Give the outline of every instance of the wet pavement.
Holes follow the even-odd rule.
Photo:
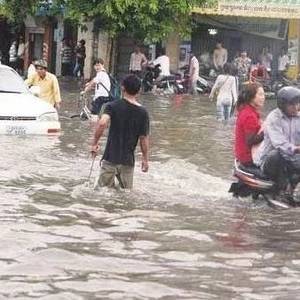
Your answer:
[[[63,133],[60,137],[15,137],[1,136],[0,201],[0,299],[27,299],[58,300],[103,299],[300,299],[300,262],[298,209],[275,210],[261,203],[254,204],[246,200],[232,199],[227,193],[231,180],[232,158],[232,124],[224,125],[215,121],[213,104],[205,98],[142,96],[142,102],[149,110],[152,122],[150,173],[144,174],[140,171],[139,152],[135,176],[135,188],[132,192],[103,189],[95,192],[86,184],[92,160],[88,155],[92,129],[89,123],[67,118],[76,111],[78,95],[75,82],[71,90],[63,93],[65,103],[61,113]],[[96,166],[92,178],[96,178],[99,170]]]

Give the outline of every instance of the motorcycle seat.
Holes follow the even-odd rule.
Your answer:
[[[267,175],[266,176],[263,172],[259,167],[246,167],[242,165],[239,165],[239,168],[243,171],[247,173],[251,174],[256,177],[263,180],[270,180],[270,179]]]

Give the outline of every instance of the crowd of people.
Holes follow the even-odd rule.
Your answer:
[[[258,77],[262,79],[267,79],[271,80],[276,78],[281,79],[285,74],[288,68],[290,61],[287,52],[286,48],[282,48],[279,56],[276,63],[274,59],[274,56],[271,52],[270,48],[267,46],[262,49],[260,54],[254,59],[249,57],[246,50],[242,50],[236,53],[235,57],[231,62],[236,68],[238,77],[240,82],[253,81]],[[223,46],[222,42],[218,42],[212,56],[212,62],[210,62],[210,58],[209,54],[204,54],[200,56],[200,62],[206,66],[206,68],[211,69],[211,67],[218,73],[222,72],[225,64],[229,62],[228,59],[228,51]],[[277,70],[275,69],[277,66]]]
[[[260,168],[270,178],[276,182],[279,191],[287,191],[290,184],[289,180],[294,172],[300,172],[300,90],[292,87],[283,88],[278,94],[277,108],[268,115],[263,124],[261,114],[265,100],[264,88],[260,83],[249,80],[247,84],[243,84],[245,74],[249,74],[252,62],[244,50],[232,63],[228,63],[228,53],[221,43],[217,43],[213,56],[213,62],[215,69],[219,74],[209,96],[211,100],[216,100],[218,119],[228,120],[235,111],[237,116],[235,128],[235,157],[243,166]],[[161,71],[157,81],[170,74],[170,60],[163,50],[154,61],[149,62],[138,46],[130,57],[129,74],[122,83],[122,98],[118,101],[112,101],[110,92],[111,88],[111,80],[104,67],[105,63],[103,59],[97,59],[94,64],[96,76],[86,84],[82,94],[94,89],[95,93],[92,103],[92,113],[99,116],[96,127],[91,152],[95,159],[99,149],[99,141],[107,127],[110,127],[107,143],[101,162],[99,185],[111,187],[115,185],[115,176],[122,188],[132,188],[133,183],[134,157],[134,151],[139,141],[142,153],[142,172],[148,172],[149,146],[149,116],[145,108],[136,100],[141,88],[141,75],[144,67],[149,64],[159,65]],[[46,101],[59,110],[61,99],[58,81],[55,75],[48,72],[47,62],[43,60],[35,60],[25,82],[29,86],[36,86],[40,88],[39,94],[40,98]],[[85,56],[84,40],[79,42],[75,50],[76,64],[72,65],[72,59],[73,51],[65,40],[62,50],[62,64],[63,74],[82,75]],[[19,60],[26,50],[21,38],[19,43],[14,42],[11,47],[10,54],[10,60],[15,68],[21,65]],[[199,75],[199,62],[195,55],[191,52],[190,57],[189,71],[192,93],[195,89],[195,83]],[[260,58],[260,63],[265,66],[266,72],[270,73],[273,57],[266,47],[262,52]],[[282,48],[282,52],[278,59],[278,72],[285,72],[289,62],[286,52]]]
[[[62,39],[61,60],[61,70],[62,76],[73,76],[77,78],[83,78],[84,74],[83,73],[86,55],[85,40],[81,39],[75,47],[71,45],[72,43],[67,39]],[[8,62],[9,66],[16,70],[19,74],[23,76],[32,74],[33,69],[34,65],[34,62],[42,58],[34,58],[31,60],[30,69],[25,70],[24,65],[25,50],[29,51],[28,50],[28,44],[25,44],[23,36],[21,36],[17,39],[14,39],[11,43],[8,53]],[[0,65],[3,60],[4,54],[0,52]]]
[[[8,54],[9,60],[9,65],[16,70],[19,74],[23,75],[24,73],[24,58],[26,47],[25,45],[23,36],[21,36],[17,39],[14,39],[11,44]],[[0,53],[0,64],[2,63],[3,57],[3,53]]]
[[[85,40],[81,39],[75,47],[72,47],[70,41],[67,39],[63,39],[63,43],[61,52],[62,62],[62,76],[66,76],[83,77],[84,73],[83,74],[85,60],[86,56]]]

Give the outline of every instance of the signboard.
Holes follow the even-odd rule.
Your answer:
[[[202,8],[195,8],[194,12],[198,13],[207,14],[215,14],[219,15],[253,17],[273,18],[286,19],[300,19],[300,0],[216,0],[216,2],[206,7]]]
[[[201,15],[200,17],[195,16],[195,20],[196,20],[200,23],[209,24],[214,27],[227,29],[232,30],[237,30],[242,32],[249,33],[255,35],[264,36],[269,38],[285,40],[287,35],[288,28],[288,24],[287,20],[277,19],[272,19],[254,18],[249,18],[243,17],[243,18],[231,16],[206,16]]]
[[[298,38],[294,38],[296,39],[290,39],[288,43],[288,54],[290,61],[290,66],[294,66],[298,65],[298,54],[299,42]]]

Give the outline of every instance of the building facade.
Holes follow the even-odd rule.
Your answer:
[[[300,70],[299,64],[300,12],[300,1],[268,0],[241,0],[237,1],[229,0],[216,0],[214,4],[207,7],[195,8],[193,12],[193,17],[197,25],[193,32],[192,41],[192,47],[194,52],[199,55],[206,51],[212,52],[217,41],[223,41],[224,45],[229,51],[229,59],[232,59],[240,50],[246,50],[254,61],[257,61],[259,54],[264,47],[269,47],[275,58],[279,55],[281,48],[287,48],[290,59],[289,76],[293,78],[297,77]],[[277,68],[277,59],[274,60],[274,69]]]

